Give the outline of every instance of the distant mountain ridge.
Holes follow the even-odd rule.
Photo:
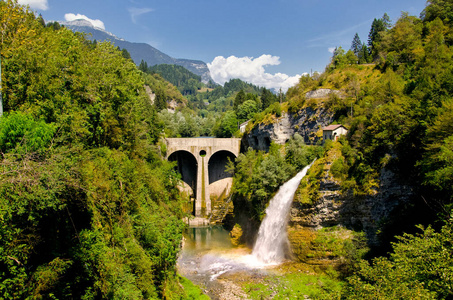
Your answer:
[[[82,32],[88,34],[87,38],[91,40],[104,41],[111,41],[116,46],[126,49],[130,53],[131,57],[138,66],[142,60],[147,62],[148,66],[152,66],[160,64],[169,64],[182,66],[198,76],[201,76],[203,82],[206,83],[212,80],[209,70],[206,63],[198,60],[182,59],[177,59],[170,56],[145,43],[136,43],[127,41],[118,37],[113,34],[98,27],[93,26],[90,22],[82,19],[66,22],[58,22],[74,32]]]

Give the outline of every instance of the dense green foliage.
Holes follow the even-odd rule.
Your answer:
[[[280,186],[313,160],[318,155],[316,147],[304,145],[302,137],[296,136],[290,140],[285,149],[276,144],[271,144],[269,153],[250,149],[245,153],[239,155],[235,162],[235,166],[230,166],[234,171],[233,196],[234,208],[238,207],[238,214],[245,214],[254,221],[260,221],[264,217],[265,209],[269,201]]]
[[[452,103],[453,90],[450,86],[453,72],[452,63],[452,53],[449,37],[453,30],[449,25],[449,20],[440,19],[443,15],[439,12],[436,18],[431,15],[435,12],[431,6],[442,5],[446,1],[433,1],[425,10],[425,16],[429,11],[430,19],[422,20],[404,13],[391,28],[385,18],[376,20],[384,24],[375,27],[370,34],[379,28],[373,41],[373,49],[377,56],[375,65],[363,67],[347,60],[347,56],[341,48],[337,50],[326,73],[312,77],[302,77],[299,84],[287,92],[290,99],[289,107],[293,111],[308,104],[301,95],[306,91],[319,87],[335,88],[344,91],[344,98],[332,97],[322,103],[334,112],[338,122],[343,124],[350,129],[342,151],[346,161],[336,163],[334,169],[348,169],[348,186],[354,186],[357,193],[368,193],[366,186],[371,182],[376,181],[380,170],[385,167],[390,168],[400,175],[401,180],[420,187],[418,192],[437,210],[433,213],[442,211],[452,202],[451,189],[453,185],[451,170]]]
[[[176,188],[178,177],[169,163],[162,161],[157,143],[162,127],[157,121],[156,111],[144,89],[144,83],[165,85],[156,77],[144,78],[132,61],[124,57],[124,53],[108,43],[92,43],[64,28],[53,26],[47,27],[29,11],[11,1],[1,1],[0,6],[0,17],[3,95],[5,113],[0,119],[0,299],[96,299],[100,298],[123,299],[155,299],[165,297],[172,288],[167,282],[174,280],[176,256],[179,250],[183,225],[181,200]]]
[[[450,219],[438,233],[429,227],[414,235],[406,234],[398,238],[398,242],[393,244],[393,252],[389,258],[381,257],[374,259],[371,265],[364,260],[357,274],[349,278],[346,295],[350,299],[450,299],[453,295],[453,259],[451,255],[453,248],[453,241],[452,220]]]
[[[201,77],[194,74],[181,66],[175,65],[170,65],[164,64],[162,65],[156,65],[148,68],[145,72],[152,73],[156,73],[160,75],[179,89],[180,92],[184,95],[194,95],[200,89],[204,86],[201,81]]]
[[[326,142],[324,160],[335,147],[336,157],[329,160],[331,175],[341,183],[342,192],[354,197],[359,202],[368,195],[374,195],[378,190],[381,171],[385,169],[394,173],[398,183],[412,187],[411,200],[396,208],[393,215],[381,222],[380,229],[377,233],[381,243],[381,249],[373,249],[375,255],[392,251],[389,258],[381,257],[362,264],[355,276],[351,277],[343,298],[363,299],[448,299],[452,297],[451,286],[451,223],[450,214],[453,203],[453,143],[453,111],[452,100],[453,60],[451,14],[452,1],[430,0],[420,18],[403,13],[393,26],[387,16],[373,22],[369,37],[369,45],[374,65],[359,66],[357,54],[351,51],[352,56],[338,47],[326,72],[320,75],[302,77],[298,85],[288,91],[289,109],[293,112],[310,105],[324,105],[334,113],[337,122],[349,128],[348,136],[333,147]],[[304,99],[304,93],[317,88],[330,88],[342,91],[342,97],[333,96],[313,103]],[[415,224],[432,225],[419,234],[413,234],[416,230]],[[315,198],[317,186],[307,186]],[[354,45],[358,47],[359,41],[356,35]],[[441,229],[439,224],[445,224]]]

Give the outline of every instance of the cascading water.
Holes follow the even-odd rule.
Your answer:
[[[312,164],[307,166],[294,177],[281,186],[278,192],[271,200],[266,210],[266,215],[259,229],[258,237],[252,252],[252,256],[255,257],[258,262],[265,264],[277,264],[282,262],[285,257],[285,248],[288,243],[286,228],[290,208],[296,191],[302,179],[306,174]]]
[[[309,165],[282,186],[270,202],[266,212],[266,216],[260,227],[257,241],[251,255],[246,253],[245,249],[234,249],[227,232],[216,228],[206,228],[192,229],[192,234],[187,235],[188,239],[178,260],[178,269],[180,273],[196,283],[206,287],[212,297],[217,300],[217,291],[221,290],[226,291],[231,290],[231,285],[222,286],[225,282],[218,280],[219,276],[236,272],[245,272],[253,277],[260,278],[264,275],[267,267],[281,263],[285,257],[286,246],[288,242],[286,230],[290,207],[296,190],[301,180],[306,174],[311,165]],[[233,291],[234,297],[224,296],[219,296],[220,299],[230,299],[235,297],[237,290]]]

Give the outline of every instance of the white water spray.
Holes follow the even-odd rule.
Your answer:
[[[285,259],[285,246],[288,245],[288,240],[286,230],[286,226],[288,221],[289,211],[296,191],[299,185],[301,180],[306,174],[313,163],[307,166],[294,177],[281,186],[276,195],[271,200],[266,210],[266,215],[260,226],[257,240],[253,249],[252,254],[256,259],[258,261],[264,264],[279,264]]]

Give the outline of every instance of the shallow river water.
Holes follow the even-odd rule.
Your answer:
[[[186,277],[199,286],[213,299],[247,299],[247,295],[243,293],[238,281],[257,279],[264,277],[269,271],[270,266],[266,266],[257,262],[251,254],[251,249],[244,247],[235,247],[231,242],[228,232],[220,226],[213,226],[207,227],[188,228],[184,236],[184,240],[183,249],[178,260],[178,270],[180,274]]]

